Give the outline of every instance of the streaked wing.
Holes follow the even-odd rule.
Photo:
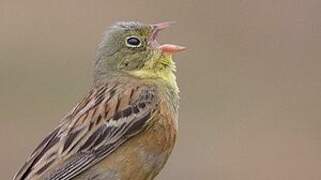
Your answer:
[[[122,84],[114,83],[111,85],[106,85],[91,91],[89,95],[77,105],[74,109],[56,129],[49,135],[42,142],[34,151],[23,167],[14,178],[15,180],[32,179],[36,177],[40,177],[50,180],[69,180],[95,164],[110,154],[130,138],[145,129],[146,126],[157,110],[158,102],[154,88],[143,86],[135,86],[128,84]]]

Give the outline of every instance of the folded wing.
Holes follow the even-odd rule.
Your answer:
[[[13,179],[17,180],[28,179],[35,177],[42,177],[48,180],[69,180],[108,156],[121,145],[132,137],[141,132],[147,127],[148,123],[157,112],[158,102],[154,88],[143,86],[122,87],[122,85],[116,83],[109,86],[105,86],[92,90],[86,98],[82,100],[57,128],[40,143],[22,168]],[[59,163],[59,167],[55,165]]]

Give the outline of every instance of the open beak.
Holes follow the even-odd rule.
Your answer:
[[[187,48],[179,45],[167,44],[159,45],[157,41],[157,38],[160,31],[168,28],[170,25],[176,23],[174,22],[163,22],[161,23],[153,24],[151,25],[152,29],[152,34],[149,41],[153,48],[154,47],[160,49],[162,53],[171,55],[184,50]]]

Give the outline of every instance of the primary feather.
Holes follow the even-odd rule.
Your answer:
[[[133,136],[143,130],[148,122],[156,112],[157,106],[157,99],[154,87],[140,86],[131,86],[118,83],[106,85],[92,90],[87,97],[80,102],[76,107],[54,131],[47,137],[43,141],[35,150],[29,159],[18,173],[14,179],[19,180],[41,177],[45,174],[48,176],[44,179],[53,180],[61,180],[70,179],[79,174],[88,167],[93,165],[112,152],[120,145]],[[61,163],[62,160],[66,161],[56,169],[56,165]]]

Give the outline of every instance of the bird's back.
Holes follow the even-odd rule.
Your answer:
[[[80,102],[57,128],[48,136],[43,141],[35,150],[26,163],[16,176],[15,180],[30,179],[47,179],[51,180],[76,179],[124,179],[141,180],[150,179],[158,174],[168,158],[175,142],[177,117],[175,109],[169,99],[168,93],[159,88],[157,84],[144,82],[139,80],[127,78],[127,81],[120,80],[108,81],[90,91],[89,95]]]

